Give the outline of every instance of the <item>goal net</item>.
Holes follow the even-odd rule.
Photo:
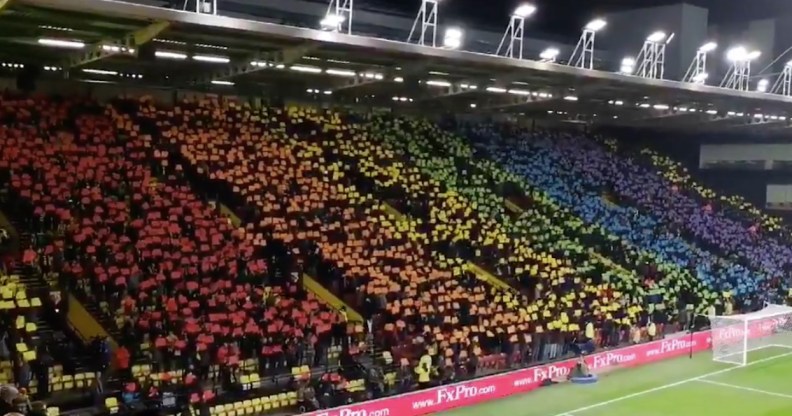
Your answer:
[[[777,305],[768,305],[762,310],[748,314],[711,317],[713,361],[734,364],[745,366],[748,362],[748,352],[771,347],[792,349],[792,307]]]

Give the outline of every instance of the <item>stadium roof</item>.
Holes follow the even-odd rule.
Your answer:
[[[704,85],[652,79],[549,63],[432,47],[333,32],[107,0],[0,0],[0,58],[9,71],[20,70],[15,64],[40,64],[45,70],[42,76],[66,76],[85,81],[140,83],[149,86],[207,88],[229,93],[257,93],[286,97],[296,94],[314,94],[342,102],[365,102],[374,105],[401,105],[460,112],[527,114],[617,125],[672,127],[718,131],[737,128],[771,131],[788,128],[792,114],[792,97],[749,91],[737,91]]]

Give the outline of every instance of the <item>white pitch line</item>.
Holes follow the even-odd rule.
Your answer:
[[[574,415],[578,413],[608,405],[659,391],[671,388],[708,377],[718,375],[749,366],[792,355],[792,351],[782,354],[766,358],[751,362],[742,367],[738,366],[728,368],[705,374],[701,376],[691,378],[653,388],[641,391],[616,398],[591,405],[560,413],[554,416]]]
[[[761,394],[772,396],[785,398],[792,399],[792,395],[762,390],[749,387],[742,386],[719,382],[711,380],[703,379],[699,379],[695,382],[700,382],[714,385],[724,387],[746,391]]]

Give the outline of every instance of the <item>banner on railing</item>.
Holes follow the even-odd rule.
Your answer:
[[[425,390],[311,413],[309,416],[419,416],[465,406],[469,406],[515,394],[528,392],[537,389],[545,379],[553,379],[566,378],[577,364],[577,358],[519,370]],[[637,366],[682,356],[691,352],[700,352],[711,348],[712,342],[712,331],[702,331],[689,336],[670,338],[593,354],[586,357],[586,365],[593,373],[604,372],[612,369]],[[751,338],[771,335],[782,322],[772,318],[750,323],[748,330]],[[724,338],[743,338],[743,328],[732,328],[728,331],[719,331],[718,336]]]

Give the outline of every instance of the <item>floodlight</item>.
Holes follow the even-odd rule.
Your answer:
[[[558,55],[560,51],[556,48],[551,47],[542,51],[539,56],[541,59],[550,61],[554,61]]]
[[[596,32],[604,28],[607,24],[607,22],[603,19],[598,18],[593,20],[586,24],[585,29],[588,30]]]
[[[76,41],[59,39],[45,38],[39,38],[38,43],[45,46],[57,47],[75,49],[81,49],[85,47],[85,43],[81,41]]]
[[[699,49],[700,52],[706,53],[714,51],[717,47],[717,43],[713,42],[708,42],[701,46]]]
[[[787,62],[786,65],[786,66],[791,67],[792,67],[792,60],[791,60]]]
[[[524,3],[526,4],[522,4],[515,9],[513,13],[513,16],[524,18],[528,17],[535,13],[536,9],[535,5],[528,3]]]
[[[755,50],[750,52],[746,55],[746,59],[750,60],[754,60],[758,58],[761,56],[761,52],[757,50]]]
[[[428,80],[430,81],[426,81],[426,85],[432,86],[443,87],[451,87],[452,84],[450,82],[442,80]]]
[[[211,63],[219,63],[224,64],[230,62],[230,58],[222,56],[202,55],[193,55],[192,59],[197,61]]]
[[[328,75],[331,75],[345,77],[352,77],[357,76],[355,72],[351,70],[341,69],[330,68],[325,71]]]
[[[656,31],[648,36],[646,40],[650,42],[658,43],[661,42],[666,39],[666,33],[662,31]]]
[[[325,15],[320,22],[320,27],[325,30],[332,31],[342,31],[352,35],[353,14],[354,4],[354,0],[330,0]]]
[[[87,68],[82,70],[83,72],[101,75],[107,75],[114,76],[119,75],[117,71],[99,69],[95,69]]]
[[[746,60],[748,53],[745,48],[746,47],[741,46],[737,46],[732,48],[727,51],[726,56],[728,60],[733,62]]]
[[[767,79],[762,79],[758,81],[757,87],[757,91],[760,92],[767,92],[767,89],[769,84],[769,80]]]
[[[596,34],[597,32],[605,27],[607,23],[604,19],[596,18],[585,25],[581,35],[569,59],[569,64],[579,68],[593,69],[594,65],[594,45]]]
[[[459,28],[451,27],[446,29],[443,43],[444,47],[451,49],[456,49],[460,47],[462,43],[463,31]]]
[[[232,86],[236,84],[235,83],[231,81],[221,80],[213,80],[210,82],[214,85],[228,86]]]
[[[523,51],[524,32],[525,24],[525,19],[532,15],[536,12],[536,6],[529,3],[523,3],[516,8],[513,12],[505,32],[496,50],[495,54],[505,56],[511,58],[522,59]]]
[[[178,52],[162,51],[155,51],[155,56],[158,58],[178,60],[185,60],[187,57],[187,55],[183,53]]]
[[[620,68],[620,72],[624,74],[632,74],[634,70],[635,64],[635,59],[631,57],[626,57],[622,60]]]
[[[508,91],[504,88],[498,87],[488,87],[487,86],[486,91],[494,93],[505,93]]]
[[[342,15],[329,13],[320,22],[321,27],[328,30],[336,30],[345,20],[346,22],[346,17]]]
[[[704,72],[701,72],[692,77],[692,82],[697,83],[704,83],[708,77],[708,73]]]
[[[292,65],[290,68],[292,71],[317,74],[322,72],[322,69],[317,67],[300,65]]]

